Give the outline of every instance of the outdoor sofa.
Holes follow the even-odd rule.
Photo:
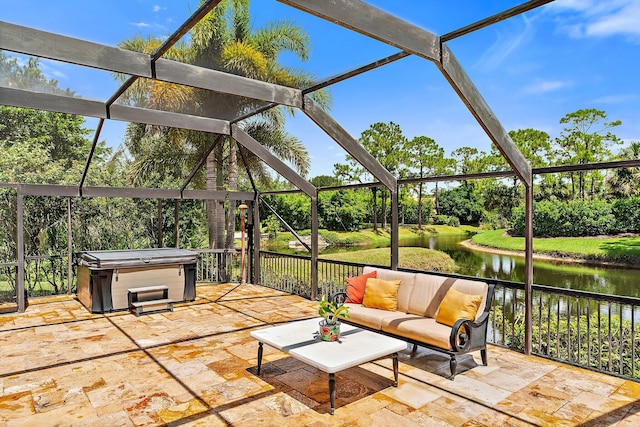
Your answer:
[[[365,267],[361,276],[348,279],[347,292],[338,292],[330,296],[330,300],[344,303],[350,308],[349,315],[345,322],[370,330],[402,339],[413,344],[413,353],[417,350],[418,345],[447,354],[450,358],[451,380],[455,378],[457,366],[456,356],[480,350],[483,365],[487,366],[487,354],[486,341],[489,315],[495,286],[479,280],[454,278],[432,274],[404,272],[371,267]]]

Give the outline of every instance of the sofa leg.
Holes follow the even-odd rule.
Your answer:
[[[414,343],[411,351],[411,355],[412,357],[415,356],[415,355],[417,351],[418,345]]]
[[[457,368],[457,360],[455,356],[452,356],[450,360],[450,365],[451,375],[449,379],[452,380],[454,380],[456,374]]]
[[[482,349],[481,351],[481,355],[482,361],[484,366],[487,366],[487,351],[486,349]]]

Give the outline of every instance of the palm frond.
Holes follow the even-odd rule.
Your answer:
[[[271,61],[275,62],[279,54],[286,52],[290,52],[297,56],[300,60],[307,61],[309,56],[309,50],[310,42],[308,34],[299,26],[292,21],[284,20],[271,22],[255,31],[251,37],[251,41],[256,47],[260,51]]]

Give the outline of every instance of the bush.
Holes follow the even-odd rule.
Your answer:
[[[534,236],[545,237],[570,237],[591,236],[616,233],[616,219],[612,211],[612,205],[602,200],[588,201],[574,200],[565,203],[561,202],[548,201],[534,202],[533,232]],[[514,210],[513,230],[515,235],[524,235],[524,207],[519,207]]]
[[[454,216],[440,215],[436,215],[433,220],[434,225],[448,225],[454,227],[458,227],[460,226],[460,222],[458,218]]]
[[[640,197],[631,197],[626,199],[619,199],[614,202],[612,208],[612,212],[615,218],[615,227],[618,232],[640,232]]]

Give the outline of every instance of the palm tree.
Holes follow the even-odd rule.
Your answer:
[[[632,168],[621,168],[615,169],[612,175],[608,178],[607,183],[610,188],[610,192],[617,198],[633,196],[640,196],[640,167],[634,167]],[[640,141],[632,141],[628,146],[620,150],[618,157],[624,160],[636,160],[640,159]]]
[[[292,22],[286,21],[271,22],[255,30],[250,25],[249,0],[224,0],[192,28],[190,42],[176,45],[167,52],[166,57],[273,83],[299,88],[309,86],[313,78],[310,74],[280,65],[277,60],[281,53],[291,52],[304,62],[308,58],[309,42],[307,34]],[[265,104],[258,101],[160,82],[140,79],[126,94],[129,101],[155,108],[169,109],[205,116],[232,119]],[[285,109],[273,108],[240,124],[244,130],[305,177],[309,168],[309,156],[301,142],[284,130]],[[226,188],[232,191],[238,188],[237,146],[231,138],[225,138],[207,158],[205,180],[200,179],[195,182],[211,190]],[[169,142],[182,148],[184,161],[194,165],[217,136],[200,132],[145,127],[143,134],[160,133]],[[235,224],[235,202],[229,203],[226,225],[224,201],[211,201],[207,204],[210,248],[232,247]],[[161,41],[155,38],[134,38],[119,45],[124,48],[151,53]],[[269,181],[270,175],[265,165],[253,156],[243,152],[247,165],[258,180]],[[325,107],[329,102],[328,93],[321,91],[314,94],[315,100]],[[159,159],[146,156],[137,157],[133,165],[158,163]],[[173,165],[176,157],[160,160]],[[138,165],[133,172],[147,170]],[[150,166],[149,170],[157,170],[158,166]],[[226,227],[226,243],[224,233]]]

